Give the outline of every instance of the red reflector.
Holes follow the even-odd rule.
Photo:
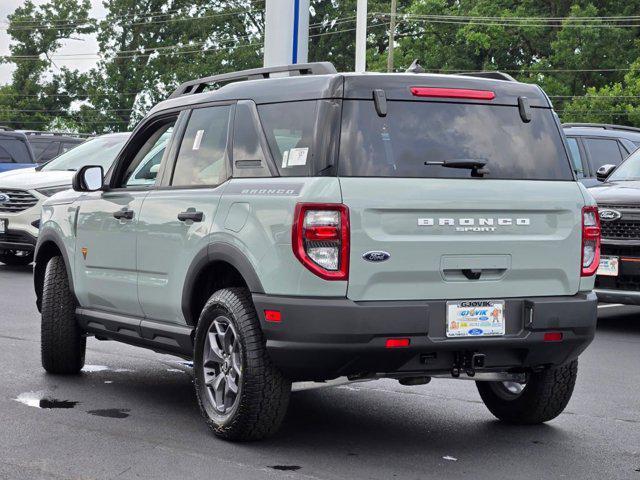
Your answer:
[[[265,318],[266,321],[270,322],[274,322],[278,323],[281,322],[281,313],[280,311],[272,310],[264,310]]]
[[[456,98],[483,100],[493,100],[496,94],[492,91],[467,89],[449,88],[419,87],[410,87],[410,91],[414,96],[425,97]]]
[[[563,337],[563,333],[561,332],[546,332],[544,335],[544,341],[547,342],[557,342],[562,341]]]
[[[331,226],[317,226],[315,227],[309,227],[304,230],[304,235],[307,240],[318,241],[335,240],[339,240],[339,231],[337,227]]]
[[[390,338],[386,340],[386,348],[399,348],[408,347],[410,344],[410,339],[406,338]]]

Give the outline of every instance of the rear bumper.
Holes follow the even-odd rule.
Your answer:
[[[608,289],[596,289],[594,290],[597,295],[599,301],[607,303],[615,303],[631,305],[640,305],[640,291],[639,291]]]
[[[343,298],[317,298],[285,297],[254,294],[253,298],[267,342],[267,348],[274,362],[286,375],[296,380],[317,380],[334,378],[338,376],[376,374],[402,375],[413,372],[448,372],[453,365],[456,355],[470,352],[486,354],[486,370],[514,370],[561,364],[574,359],[587,347],[594,337],[597,317],[597,299],[594,292],[567,297],[506,298],[506,336],[498,338],[483,338],[447,339],[445,333],[446,301],[402,301],[356,302]],[[398,349],[385,349],[386,339],[394,337],[410,338],[410,347]],[[548,343],[543,341],[544,331],[563,331],[563,341]],[[275,323],[265,321],[264,309],[281,311],[281,322]]]

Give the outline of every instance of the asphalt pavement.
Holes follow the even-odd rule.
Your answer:
[[[0,266],[0,479],[223,479],[286,478],[317,479],[514,479],[518,478],[640,479],[640,308],[607,306],[601,309],[596,340],[580,358],[578,382],[572,400],[562,415],[545,425],[529,427],[506,426],[496,421],[481,402],[473,381],[435,379],[425,386],[405,387],[390,379],[313,389],[304,386],[293,394],[284,426],[276,437],[257,443],[233,444],[216,439],[201,420],[194,397],[190,365],[181,359],[119,344],[89,339],[85,370],[80,376],[64,377],[47,375],[40,366],[39,317],[36,310],[30,269]]]

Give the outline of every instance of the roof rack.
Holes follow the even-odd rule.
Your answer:
[[[282,66],[258,68],[206,77],[186,82],[182,84],[173,92],[169,98],[175,98],[180,96],[201,93],[209,85],[219,83],[226,83],[249,80],[266,79],[270,78],[272,74],[281,73],[289,73],[289,76],[310,75],[335,74],[337,71],[331,62],[316,62],[314,63],[298,64]]]
[[[601,128],[607,130],[619,130],[636,132],[640,133],[640,128],[620,125],[610,124],[586,123],[564,123],[561,127],[584,127]]]
[[[498,80],[509,81],[516,82],[517,80],[509,74],[498,71],[481,71],[477,72],[465,72],[457,73],[456,75],[468,76],[482,78]]]
[[[79,133],[52,132],[41,131],[29,130],[19,130],[20,133],[24,133],[25,135],[40,136],[63,136],[81,138],[87,138],[91,136],[91,134]]]

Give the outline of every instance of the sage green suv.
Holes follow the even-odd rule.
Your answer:
[[[217,435],[232,440],[260,439],[276,431],[285,415],[292,381],[323,381],[343,376],[353,379],[394,378],[407,385],[426,384],[432,377],[473,378],[488,409],[501,420],[528,425],[556,418],[569,401],[577,375],[577,357],[594,338],[597,300],[592,291],[599,260],[599,220],[593,199],[574,176],[560,126],[545,94],[536,86],[519,83],[502,73],[459,75],[337,73],[331,64],[318,63],[246,71],[195,80],[182,85],[169,99],[156,106],[138,126],[109,171],[88,165],[75,174],[72,190],[56,194],[44,204],[35,259],[35,288],[42,317],[42,364],[50,374],[76,374],[83,368],[86,336],[127,343],[194,360],[195,390],[203,416]],[[136,180],[144,160],[157,151],[163,151],[143,182]]]

